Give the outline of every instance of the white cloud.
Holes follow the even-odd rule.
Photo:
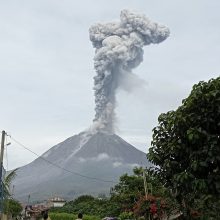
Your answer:
[[[106,153],[101,153],[100,155],[99,153],[97,157],[85,158],[80,157],[79,160],[79,162],[83,163],[89,161],[104,161],[110,159],[109,155]]]
[[[115,168],[121,166],[123,164],[120,162],[114,162],[113,164],[113,168],[114,166]]]
[[[109,155],[106,153],[100,153],[102,154],[98,154],[97,158],[96,158],[93,160],[100,161],[109,159]]]
[[[79,158],[79,162],[83,163],[86,162],[86,159],[81,157]]]

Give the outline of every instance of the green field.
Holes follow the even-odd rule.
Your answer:
[[[51,220],[73,220],[77,219],[77,215],[76,214],[60,213],[51,213],[53,212],[49,213],[49,217],[50,215]],[[83,220],[100,220],[100,218],[96,216],[92,216],[84,215],[83,218]]]

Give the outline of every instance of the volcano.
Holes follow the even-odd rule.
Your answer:
[[[14,187],[15,198],[26,203],[30,194],[31,202],[45,200],[54,196],[60,196],[68,200],[84,194],[88,194],[96,196],[100,194],[108,194],[111,187],[115,185],[118,181],[120,176],[125,173],[132,173],[133,168],[136,166],[149,166],[145,153],[137,149],[115,134],[111,134],[100,132],[93,134],[87,132],[83,132],[71,137],[51,148],[40,157],[36,159],[32,162],[22,167],[17,170],[17,175],[13,183]]]
[[[143,60],[143,47],[151,44],[160,43],[166,39],[169,35],[169,29],[163,25],[153,22],[143,15],[127,10],[122,10],[120,16],[120,20],[115,22],[109,22],[104,24],[98,23],[91,26],[89,30],[90,38],[95,49],[94,66],[96,73],[94,78],[95,112],[95,116],[93,120],[93,131],[84,132],[69,138],[63,142],[53,147],[48,151],[28,165],[21,167],[17,172],[17,176],[14,182],[15,190],[15,197],[21,201],[26,201],[29,196],[32,201],[48,199],[48,197],[57,196],[61,196],[67,199],[72,199],[80,195],[85,194],[97,195],[101,193],[108,193],[111,187],[117,183],[120,176],[125,173],[131,173],[135,166],[149,166],[146,155],[125,141],[114,133],[116,98],[116,93],[118,88],[122,88],[123,80],[129,79],[132,74],[132,70],[138,66]]]

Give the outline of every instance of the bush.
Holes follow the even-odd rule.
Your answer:
[[[11,217],[15,217],[17,216],[21,213],[22,209],[22,208],[21,204],[17,201],[12,199],[6,199],[8,200],[4,200],[3,206],[4,210],[4,213],[6,214],[10,214],[13,216]]]
[[[99,218],[102,218],[106,216],[116,216],[120,214],[118,204],[115,204],[115,201],[111,201],[107,199],[100,199],[92,197],[93,196],[83,195],[85,196],[81,196],[75,200],[67,203],[61,208],[54,208],[51,210],[52,212],[69,213],[75,213],[75,214],[80,212],[85,214],[86,215],[99,216]]]
[[[119,216],[120,219],[123,220],[130,219],[134,219],[134,217],[133,212],[122,212]]]

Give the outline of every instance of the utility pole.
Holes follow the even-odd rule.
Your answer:
[[[4,130],[2,131],[1,146],[0,162],[0,211],[1,213],[0,214],[2,220],[3,208],[3,177],[2,179],[3,173],[3,160],[4,150],[5,138],[6,132]]]
[[[30,199],[30,193],[28,196],[28,200],[27,204],[29,207]]]

